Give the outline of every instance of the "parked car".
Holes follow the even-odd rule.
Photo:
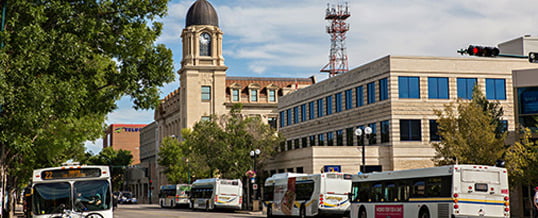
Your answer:
[[[136,199],[135,195],[132,194],[132,192],[128,192],[128,191],[126,192],[121,192],[119,196],[118,203],[123,204],[135,204],[137,203],[137,199]]]

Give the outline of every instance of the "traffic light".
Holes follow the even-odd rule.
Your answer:
[[[494,47],[481,46],[469,45],[468,49],[465,52],[471,56],[494,57],[495,57],[499,55],[500,51],[498,48]]]
[[[538,52],[530,52],[528,56],[529,62],[532,63],[538,63]]]

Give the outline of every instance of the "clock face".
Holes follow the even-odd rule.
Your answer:
[[[200,36],[200,43],[205,45],[209,44],[209,43],[211,40],[211,38],[209,34],[207,33],[202,33]]]

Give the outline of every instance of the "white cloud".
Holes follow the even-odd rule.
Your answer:
[[[90,152],[94,154],[98,154],[102,149],[103,147],[103,143],[102,139],[98,139],[94,141],[87,141],[85,142],[86,152]]]

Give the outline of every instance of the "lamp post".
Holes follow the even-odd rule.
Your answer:
[[[258,200],[257,193],[257,188],[258,190],[256,179],[256,158],[261,154],[261,150],[260,149],[250,150],[250,156],[253,160],[253,168],[254,174],[251,179],[252,188],[253,192],[254,199],[252,200]],[[254,210],[254,207],[253,208]]]
[[[188,178],[188,184],[191,184],[190,168],[189,164],[189,160],[187,157],[185,161],[187,165],[187,170],[188,176],[187,174]]]
[[[357,128],[355,131],[355,135],[359,137],[360,137],[359,142],[362,142],[362,164],[360,167],[360,172],[364,173],[366,164],[365,163],[365,147],[364,136],[366,135],[367,139],[372,132],[372,130],[370,127],[366,127],[364,130],[364,132],[361,128]]]

